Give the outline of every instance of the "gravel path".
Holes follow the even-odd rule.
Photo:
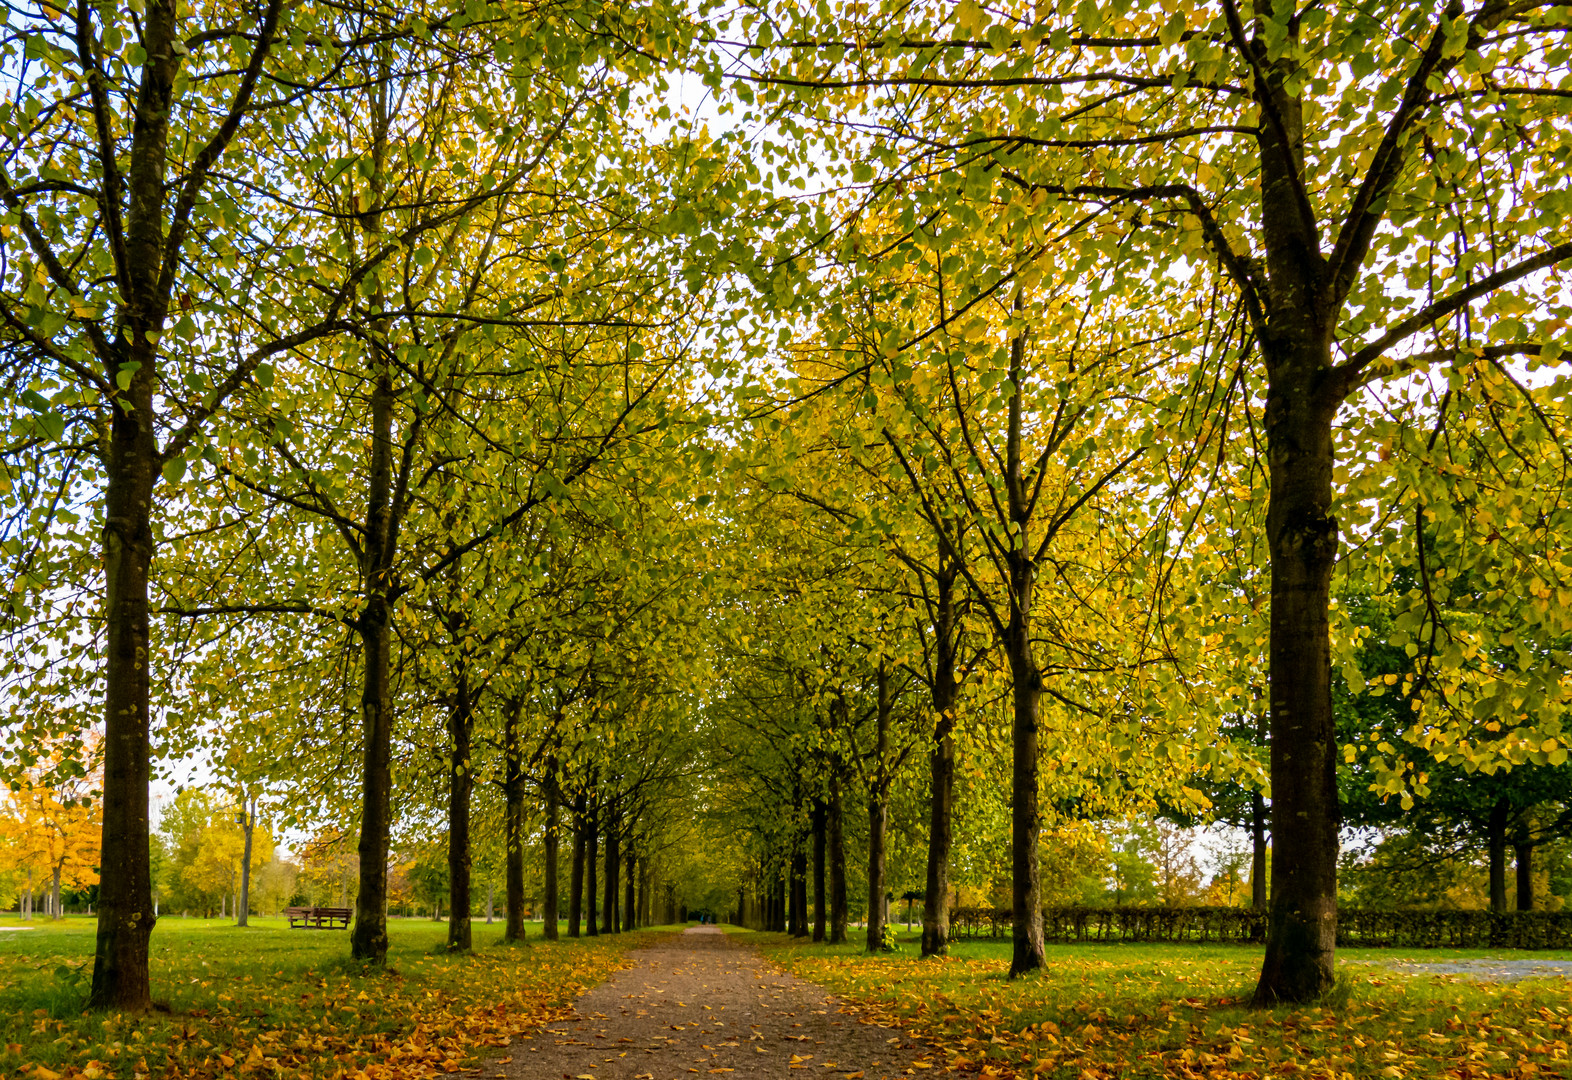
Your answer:
[[[697,927],[634,953],[636,964],[579,998],[573,1019],[549,1025],[528,1039],[516,1038],[506,1058],[488,1063],[487,1073],[519,1080],[676,1080],[727,1073],[725,1080],[790,1077],[794,1080],[872,1080],[916,1072],[911,1063],[927,1048],[912,1043],[900,1030],[863,1022],[841,1008],[822,988],[782,972],[714,927]]]

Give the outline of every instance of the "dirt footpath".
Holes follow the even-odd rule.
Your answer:
[[[698,1075],[731,1074],[725,1080],[768,1078],[857,1080],[906,1075],[925,1047],[912,1043],[900,1030],[862,1022],[840,1010],[824,989],[779,971],[714,927],[699,927],[633,954],[636,964],[583,996],[575,1005],[576,1018],[542,1028],[530,1039],[516,1038],[506,1059],[487,1062],[486,1074],[528,1080],[682,1080]]]

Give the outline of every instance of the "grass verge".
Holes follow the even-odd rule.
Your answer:
[[[387,968],[369,969],[349,961],[347,931],[290,931],[283,919],[253,919],[253,927],[240,929],[225,921],[163,918],[151,938],[151,977],[157,1011],[138,1017],[82,1012],[92,968],[95,922],[87,918],[0,924],[0,1080],[15,1076],[36,1080],[164,1080],[245,1076],[275,1080],[402,1080],[471,1068],[477,1055],[497,1053],[527,1029],[562,1016],[568,1002],[621,966],[627,949],[648,938],[648,933],[544,942],[535,923],[524,945],[502,945],[502,926],[475,924],[473,955],[447,955],[445,922],[391,920]]]
[[[930,1067],[991,1077],[1008,1076],[1102,1080],[1171,1077],[1185,1080],[1282,1077],[1468,1080],[1475,1077],[1572,1077],[1567,1045],[1572,1036],[1572,982],[1560,978],[1489,984],[1454,975],[1403,974],[1386,966],[1400,960],[1464,959],[1487,954],[1346,950],[1338,989],[1321,1007],[1254,1010],[1245,1007],[1262,959],[1258,948],[1229,945],[1049,945],[1046,971],[1010,981],[1008,942],[962,942],[943,960],[918,960],[918,938],[902,935],[900,953],[869,957],[856,945],[824,946],[761,933],[753,938],[769,958],[885,1022],[894,1022],[937,1045]],[[1535,952],[1517,958],[1565,959]]]

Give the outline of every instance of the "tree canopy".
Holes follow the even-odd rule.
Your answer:
[[[155,891],[248,914],[253,880],[286,832],[303,839],[296,889],[354,904],[353,956],[381,964],[390,902],[448,910],[450,950],[466,951],[479,887],[503,891],[510,940],[537,909],[550,935],[611,932],[694,909],[840,942],[859,919],[878,950],[891,894],[923,901],[923,954],[945,953],[952,907],[1009,908],[1015,976],[1045,965],[1041,908],[1055,895],[1195,896],[1201,889],[1165,822],[1223,821],[1251,831],[1253,902],[1271,912],[1257,1003],[1309,1000],[1332,986],[1342,825],[1489,848],[1491,904],[1504,909],[1506,847],[1525,864],[1566,837],[1572,620],[1568,320],[1569,41],[1563,6],[1547,2],[1201,3],[717,4],[473,1],[462,4],[63,7],[10,12],[0,54],[16,85],[0,127],[0,571],[5,577],[3,778],[38,811],[6,833],[6,865],[44,867],[38,822],[57,821],[52,881],[99,885],[94,1005],[145,1010]],[[165,813],[165,867],[154,869],[149,791],[162,772],[197,761],[214,782]]]

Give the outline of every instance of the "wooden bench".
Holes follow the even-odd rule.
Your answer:
[[[323,928],[348,927],[353,913],[350,908],[316,907],[292,907],[285,910],[291,928]]]

